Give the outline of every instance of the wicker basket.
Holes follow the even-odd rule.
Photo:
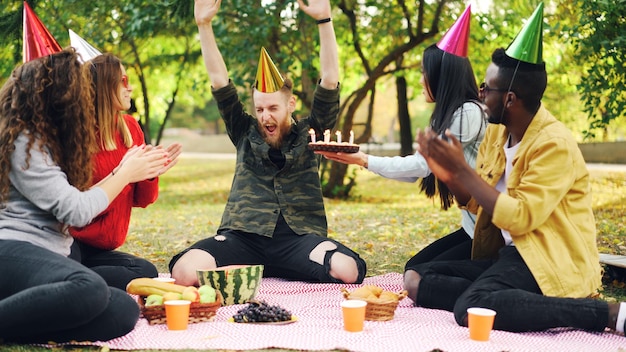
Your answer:
[[[380,301],[373,301],[365,299],[367,302],[365,317],[366,320],[371,321],[384,321],[393,320],[394,314],[399,302],[407,296],[407,292],[408,291],[404,290],[397,294],[398,300],[384,302]],[[347,289],[343,288],[341,290],[343,295],[345,299],[363,299],[361,298],[350,297],[350,293]]]
[[[212,321],[214,318],[218,309],[222,306],[223,299],[220,292],[216,290],[216,301],[212,303],[206,303],[192,302],[190,306],[189,323],[194,323]],[[138,300],[142,316],[147,320],[150,325],[161,324],[166,324],[165,308],[164,305],[153,306],[145,307],[145,301],[146,297],[139,295]]]

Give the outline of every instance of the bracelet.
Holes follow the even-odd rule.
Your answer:
[[[331,22],[331,18],[329,17],[330,18],[326,18],[318,20],[316,22],[318,25],[321,24],[329,22]]]

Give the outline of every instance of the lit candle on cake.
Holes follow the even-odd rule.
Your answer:
[[[341,143],[342,137],[341,138],[341,133],[340,131],[336,131],[335,135],[336,134],[337,143]]]
[[[309,134],[311,139],[311,143],[315,143],[316,141],[316,137],[314,129],[311,128],[309,131]]]
[[[349,140],[349,144],[354,144],[354,134],[352,130],[350,132]]]
[[[326,129],[324,132],[324,143],[329,143],[330,141],[330,130]]]

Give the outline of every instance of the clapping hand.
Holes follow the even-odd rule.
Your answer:
[[[182,151],[182,145],[179,143],[174,143],[170,145],[164,150],[168,153],[168,160],[165,166],[159,171],[159,175],[161,175],[168,171],[170,169],[175,165],[176,165],[178,161],[178,157],[181,155]],[[163,148],[161,147],[159,146],[159,148]]]
[[[444,135],[439,135],[427,127],[425,130],[419,130],[416,137],[416,141],[418,144],[418,151],[426,160],[432,173],[443,182],[446,183],[453,179],[457,171],[461,169],[466,163],[463,153],[463,149],[461,144],[448,129]]]
[[[151,146],[141,145],[143,146],[135,146],[129,149],[116,169],[115,173],[124,172],[128,178],[128,182],[131,183],[142,181],[148,179],[157,177],[162,169],[167,165],[169,156],[167,151],[162,149]]]

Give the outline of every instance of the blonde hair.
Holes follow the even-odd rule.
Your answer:
[[[92,80],[92,84],[95,95],[95,109],[100,148],[109,151],[117,149],[115,136],[117,131],[121,135],[125,146],[129,148],[133,145],[132,136],[128,127],[124,120],[123,115],[120,111],[114,110],[115,103],[121,104],[119,97],[118,90],[122,74],[121,66],[122,64],[120,59],[109,53],[105,53],[94,58],[87,64],[91,66]]]

